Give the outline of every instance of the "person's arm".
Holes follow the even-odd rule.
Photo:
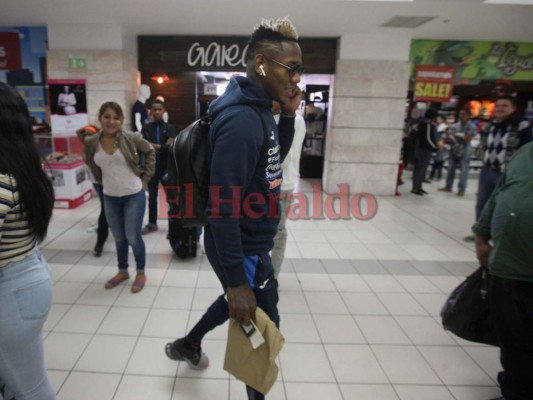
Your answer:
[[[297,115],[295,121],[295,129],[293,141],[291,147],[290,153],[291,161],[293,164],[295,170],[298,171],[299,169],[299,164],[301,156],[302,151],[303,143],[305,139],[306,129],[305,122],[302,116]]]
[[[280,147],[280,164],[284,161],[291,148],[294,137],[295,129],[295,117],[288,117],[281,115],[279,120],[278,127]]]
[[[280,147],[280,163],[282,163],[291,148],[294,135],[294,126],[296,114],[296,111],[299,107],[302,94],[300,88],[296,86],[292,96],[287,103],[281,105],[282,111],[278,124],[278,128]]]
[[[144,164],[144,168],[142,171],[142,175],[141,177],[144,183],[146,183],[152,178],[155,173],[155,151],[151,143],[144,139],[140,133],[136,133],[134,137],[135,137],[135,144],[137,151],[145,156]]]
[[[143,127],[142,125],[141,118],[141,113],[137,112],[134,115],[135,122],[135,126],[137,130],[137,132],[141,132]]]
[[[419,134],[424,136],[421,140],[434,149],[438,149],[437,148],[435,137],[435,131],[436,131],[435,127],[432,123],[428,122],[423,122],[419,128]]]
[[[464,137],[465,142],[467,145],[470,144],[470,143],[473,138],[475,134],[475,128],[473,124],[469,122],[467,131],[465,133],[465,139]]]
[[[518,128],[519,143],[517,147],[519,148],[524,145],[532,141],[533,141],[533,130],[531,125],[528,120],[524,120],[519,123]]]
[[[164,155],[168,153],[175,137],[176,137],[176,132],[175,128],[172,124],[168,124],[167,126],[167,130],[166,134],[167,138],[165,142],[166,143],[161,144],[160,148],[160,152]]]
[[[64,93],[60,93],[58,99],[58,105],[61,107],[65,107],[69,105],[69,102],[67,101],[68,95],[67,95]]]
[[[502,186],[505,184],[506,176],[505,173],[498,183],[495,189],[486,204],[479,219],[472,228],[476,236],[475,241],[476,251],[476,255],[481,265],[487,267],[488,265],[488,261],[492,247],[490,244],[491,234],[491,227],[492,219],[498,196]]]
[[[262,124],[257,114],[251,110],[247,112],[237,112],[227,115],[211,127],[210,144],[212,151],[210,170],[210,196],[207,209],[208,221],[215,243],[221,265],[225,273],[230,317],[246,325],[255,315],[256,302],[254,294],[248,282],[244,266],[244,257],[240,227],[241,202],[244,191],[252,180],[259,160],[264,137]],[[258,127],[254,131],[251,127]]]

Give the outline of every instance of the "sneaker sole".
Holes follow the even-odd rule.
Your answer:
[[[207,356],[202,352],[200,360],[198,365],[193,364],[190,360],[185,357],[178,352],[172,352],[171,347],[172,349],[172,343],[168,343],[165,347],[165,352],[168,358],[175,361],[183,361],[187,363],[191,369],[197,370],[201,370],[206,369],[209,365],[209,360]]]

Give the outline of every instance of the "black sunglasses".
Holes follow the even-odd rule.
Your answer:
[[[305,69],[302,65],[298,64],[297,64],[290,66],[282,63],[274,59],[269,58],[271,59],[270,60],[283,67],[289,70],[289,76],[292,77],[296,74],[300,75],[301,76],[305,73]]]

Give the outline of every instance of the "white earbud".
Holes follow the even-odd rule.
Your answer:
[[[265,77],[266,77],[266,75],[263,65],[260,65],[259,68],[261,71],[261,75]]]

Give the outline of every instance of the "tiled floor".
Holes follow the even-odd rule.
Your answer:
[[[499,365],[497,349],[463,341],[444,331],[440,326],[439,311],[447,295],[476,265],[473,246],[462,241],[473,220],[476,181],[472,181],[466,197],[435,191],[440,184],[425,185],[430,194],[422,198],[409,193],[409,182],[401,188],[402,196],[378,198],[378,214],[370,221],[348,220],[302,220],[289,222],[290,232],[287,255],[280,280],[281,328],[287,342],[279,358],[280,376],[268,398],[274,400],[399,400],[483,400],[499,395],[495,380]],[[206,400],[245,399],[244,387],[222,370],[226,332],[225,326],[208,334],[203,345],[211,360],[210,368],[201,372],[190,370],[186,365],[168,360],[162,351],[166,342],[184,334],[198,319],[206,307],[220,292],[220,287],[205,257],[182,261],[172,256],[163,229],[146,237],[148,286],[139,294],[131,294],[128,285],[105,291],[102,284],[115,273],[116,260],[110,238],[100,259],[90,254],[96,235],[86,230],[95,222],[99,206],[96,199],[74,210],[56,210],[48,238],[41,248],[51,266],[55,283],[54,304],[44,331],[46,358],[59,400]],[[300,184],[300,192],[309,192],[311,181]]]

